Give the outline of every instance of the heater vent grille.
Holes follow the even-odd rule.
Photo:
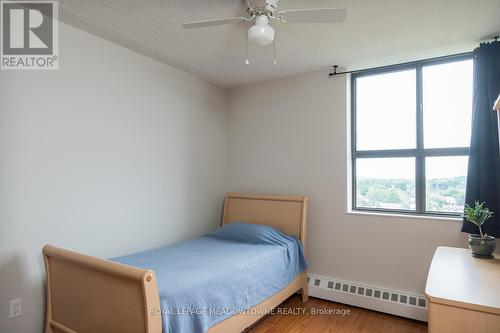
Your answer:
[[[355,295],[373,298],[381,300],[420,308],[427,309],[427,300],[422,296],[408,294],[396,291],[391,291],[382,289],[348,282],[316,277],[309,277],[307,283],[311,286],[322,288]]]

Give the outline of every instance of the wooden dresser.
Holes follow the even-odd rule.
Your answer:
[[[439,247],[434,255],[427,279],[426,292],[429,308],[429,333],[500,333],[500,259],[477,259],[472,257],[468,249],[445,247]]]

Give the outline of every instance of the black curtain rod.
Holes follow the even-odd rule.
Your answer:
[[[339,65],[333,65],[333,72],[328,73],[329,77],[333,77],[339,75],[347,74],[356,73],[363,71],[372,71],[384,69],[389,69],[393,67],[400,67],[413,64],[417,62],[435,61],[457,57],[468,56],[472,55],[472,52],[466,52],[450,55],[442,56],[420,60],[415,61],[411,61],[403,63],[389,65],[369,68],[362,69],[342,72],[337,72]]]
[[[339,66],[334,64],[333,68],[333,72],[328,73],[329,77],[346,74],[357,73],[363,71],[372,71],[384,69],[388,69],[396,67],[400,67],[413,64],[417,62],[438,61],[443,59],[447,59],[455,57],[470,56],[474,53],[472,52],[465,52],[461,53],[430,58],[402,63],[375,67],[355,70],[342,72],[341,73],[337,72]],[[499,42],[500,36],[497,35],[491,38],[489,42]]]

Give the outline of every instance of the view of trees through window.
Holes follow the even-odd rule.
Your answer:
[[[415,210],[415,184],[413,180],[407,179],[385,179],[363,178],[358,180],[358,187],[357,206],[387,209]],[[459,213],[463,211],[465,192],[465,186],[466,176],[436,179],[429,180],[426,189],[426,206],[428,211],[443,212],[455,212]]]
[[[362,73],[354,76],[353,89],[355,93],[353,104],[353,164],[354,208],[396,211],[412,211],[418,213],[461,213],[464,207],[469,145],[472,113],[472,88],[473,60],[467,57],[447,61],[429,62],[422,62],[392,70],[384,70],[379,73]]]

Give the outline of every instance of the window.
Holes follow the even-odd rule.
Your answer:
[[[472,56],[467,54],[388,67],[381,69],[359,72],[352,75],[352,189],[352,205],[354,210],[364,210],[415,214],[458,215],[463,211],[472,116],[473,64]]]

